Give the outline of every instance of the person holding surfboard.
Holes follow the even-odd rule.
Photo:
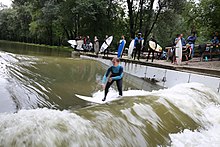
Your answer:
[[[182,59],[182,45],[181,38],[180,34],[176,35],[178,36],[175,41],[176,45],[175,51],[176,61],[177,65],[181,65]]]
[[[187,42],[191,45],[192,51],[192,59],[194,55],[194,49],[196,38],[197,40],[196,33],[194,32],[192,32],[190,36],[187,38]]]
[[[122,34],[121,39],[119,42],[118,51],[118,55],[117,56],[118,58],[122,58],[124,48],[126,43],[125,36],[123,35]]]
[[[148,61],[149,58],[151,53],[152,53],[152,63],[154,59],[154,53],[157,47],[157,41],[156,41],[154,36],[152,36],[150,40],[151,42],[152,40],[155,44],[155,48],[152,48],[149,44],[149,49],[147,59],[146,61]]]
[[[137,57],[139,61],[140,55],[140,54],[142,47],[142,42],[143,38],[141,36],[143,35],[140,33],[137,34],[139,35],[135,38],[134,47],[135,50],[134,55],[134,60],[135,60],[137,52],[138,52],[138,57]]]
[[[123,68],[120,64],[119,66],[120,61],[119,58],[114,57],[112,60],[112,64],[114,65],[109,68],[108,69],[103,78],[102,83],[103,89],[105,90],[104,97],[102,100],[103,101],[105,101],[110,87],[114,82],[115,80],[116,82],[120,97],[121,95],[122,97],[122,84],[123,72]]]
[[[108,58],[109,50],[107,47],[104,51],[104,57],[106,53]],[[105,41],[108,39],[108,35],[106,35],[104,41],[105,44],[109,46],[109,44]]]

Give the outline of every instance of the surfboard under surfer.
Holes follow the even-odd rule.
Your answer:
[[[120,61],[118,57],[117,59],[116,57],[112,59],[112,64],[114,65],[109,68],[108,69],[103,78],[102,83],[103,88],[105,92],[104,95],[104,99],[103,97],[102,101],[105,101],[110,87],[114,82],[115,80],[116,82],[120,97],[121,95],[122,97],[122,86],[123,72],[123,68],[120,64],[119,66]]]

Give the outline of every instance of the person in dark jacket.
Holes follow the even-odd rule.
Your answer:
[[[143,34],[139,33],[138,32],[138,36],[135,38],[134,47],[135,50],[134,55],[134,60],[135,60],[137,52],[138,52],[138,57],[137,57],[139,61],[140,57],[140,55],[142,48],[142,44],[143,38],[140,36]]]
[[[187,41],[190,45],[192,49],[192,56],[191,56],[193,59],[194,54],[195,42],[197,38],[195,35],[195,33],[194,31],[191,35],[191,37],[190,35],[187,39]]]

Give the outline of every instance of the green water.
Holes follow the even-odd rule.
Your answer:
[[[101,81],[107,67],[96,61],[69,57],[67,52],[53,51],[46,49],[45,50],[41,49],[31,48],[29,49],[23,45],[17,45],[13,47],[12,45],[5,44],[0,46],[1,47],[0,58],[1,66],[0,70],[4,78],[1,79],[5,81],[3,85],[2,89],[6,94],[0,96],[4,97],[4,100],[11,104],[9,108],[6,105],[2,111],[0,107],[0,112],[17,111],[21,109],[38,108],[46,107],[51,108],[56,108],[61,110],[66,109],[76,109],[91,105],[91,104],[76,97],[75,94],[90,96],[97,91],[102,90]],[[123,86],[123,90],[134,89],[139,89],[138,85],[129,82],[130,76],[125,74]],[[155,89],[159,89],[160,87],[143,81],[139,79],[144,85],[145,90],[151,91]],[[115,84],[112,88],[117,89]]]

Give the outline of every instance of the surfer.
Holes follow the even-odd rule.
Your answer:
[[[116,57],[112,59],[113,66],[112,66],[109,68],[108,69],[104,76],[102,81],[103,85],[103,89],[105,90],[104,97],[102,100],[103,101],[107,100],[106,99],[107,94],[111,85],[112,85],[115,80],[116,82],[120,97],[121,95],[122,97],[122,85],[123,71],[123,67],[120,65],[119,64],[120,61],[118,57],[117,59]]]
[[[155,48],[151,48],[149,44],[149,49],[147,59],[146,61],[148,61],[149,58],[151,53],[152,53],[152,63],[154,59],[154,53],[157,47],[157,41],[156,41],[154,36],[152,36],[150,40],[151,42],[152,40],[155,44]]]
[[[142,47],[142,42],[143,38],[140,36],[143,34],[139,33],[138,32],[138,36],[135,38],[134,49],[135,49],[134,56],[134,61],[137,53],[138,51],[138,57],[137,57],[139,61],[140,55],[140,54]]]

